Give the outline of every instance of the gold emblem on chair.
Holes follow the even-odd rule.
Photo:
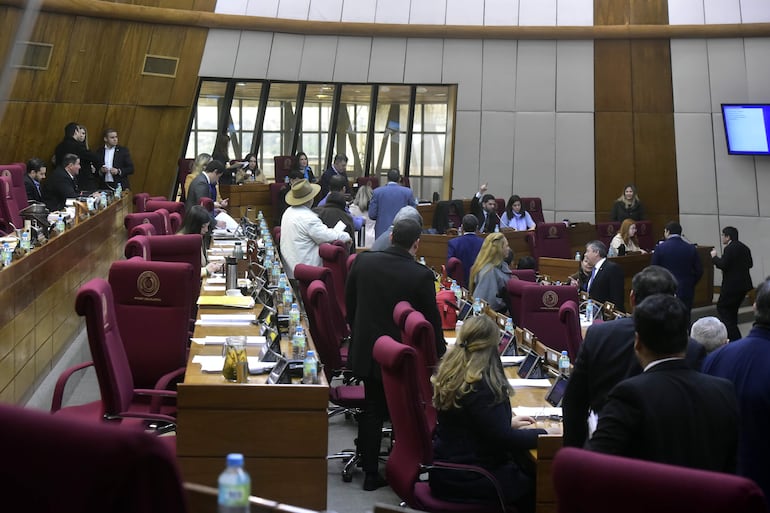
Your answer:
[[[556,225],[548,227],[548,231],[547,238],[560,238],[559,236],[558,229]]]
[[[614,236],[616,232],[614,225],[610,224],[609,223],[606,227],[606,235],[610,237]]]
[[[531,211],[535,210],[536,206],[536,204],[534,200],[530,200],[528,209]]]
[[[557,293],[551,290],[544,292],[542,298],[542,302],[545,307],[551,309],[555,307],[558,303],[559,298]]]
[[[137,280],[137,289],[139,293],[146,297],[151,297],[158,293],[160,285],[159,279],[156,273],[152,271],[144,271],[139,276]]]

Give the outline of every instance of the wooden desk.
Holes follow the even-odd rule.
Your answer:
[[[229,204],[228,210],[230,215],[237,220],[244,216],[248,207],[253,207],[252,221],[256,217],[257,213],[261,210],[266,219],[273,220],[273,208],[270,195],[269,184],[261,184],[252,182],[239,185],[220,185],[220,193],[223,198],[229,198]]]
[[[0,271],[0,402],[15,403],[22,401],[36,382],[52,370],[52,363],[82,329],[84,321],[74,312],[74,299],[80,286],[94,277],[106,277],[110,266],[114,260],[122,258],[126,237],[123,221],[132,204],[131,194],[126,194],[123,198],[46,243],[25,256],[17,259],[7,268]]]
[[[177,412],[177,457],[184,480],[216,487],[218,474],[224,469],[226,453],[239,452],[245,455],[245,467],[252,479],[252,495],[316,510],[326,510],[327,496],[327,473],[328,431],[327,409],[329,397],[328,385],[323,377],[321,385],[269,385],[265,383],[267,375],[250,376],[249,383],[227,383],[220,373],[202,373],[198,364],[192,364],[192,358],[198,354],[221,354],[221,346],[204,346],[192,344],[184,382],[178,386]],[[256,326],[242,327],[196,326],[195,337],[232,335],[258,335]],[[199,313],[240,313],[238,309],[229,310],[206,308]],[[288,351],[288,341],[281,340],[284,352]],[[308,348],[313,350],[312,341],[308,334]],[[201,511],[196,504],[191,504],[193,511]]]

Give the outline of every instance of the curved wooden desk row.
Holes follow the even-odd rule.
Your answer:
[[[82,327],[82,320],[74,313],[74,298],[79,287],[91,278],[99,276],[106,277],[111,262],[122,257],[126,236],[123,224],[124,215],[130,212],[131,195],[127,194],[123,198],[34,250],[27,255],[14,261],[11,266],[0,271],[0,401],[11,403],[21,402],[37,381],[51,370],[53,361],[61,351],[69,345]]]
[[[215,487],[227,453],[239,452],[244,454],[246,468],[252,479],[252,494],[266,499],[316,510],[325,510],[327,502],[328,405],[329,397],[328,384],[323,376],[319,385],[300,385],[297,380],[291,385],[266,385],[267,374],[250,376],[248,383],[226,383],[221,373],[203,373],[199,365],[191,362],[197,354],[221,354],[222,347],[192,343],[184,382],[178,385],[177,411],[177,457],[184,480]],[[259,327],[197,326],[193,337],[237,335],[259,336]],[[199,308],[199,314],[221,314],[260,313],[261,304],[251,310],[208,308]],[[290,354],[290,342],[283,336],[281,341],[283,354]],[[315,349],[306,325],[308,349]],[[191,511],[203,511],[201,504],[191,504]],[[248,348],[249,354],[255,356],[258,351]]]

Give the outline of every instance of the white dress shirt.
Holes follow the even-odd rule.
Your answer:
[[[109,170],[113,168],[113,164],[115,151],[115,146],[111,147],[105,146],[104,161],[104,165],[108,171],[104,177],[105,182],[113,182],[114,178]]]
[[[347,243],[351,240],[349,235],[344,231],[337,231],[327,227],[311,209],[305,206],[291,206],[284,212],[281,222],[281,231],[280,244],[281,254],[284,260],[287,277],[294,278],[294,267],[299,263],[316,266],[322,266],[322,260],[318,251],[320,244],[333,242],[337,239]]]

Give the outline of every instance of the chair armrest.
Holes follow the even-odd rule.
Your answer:
[[[94,365],[92,361],[90,362],[85,362],[74,366],[67,369],[61,374],[57,380],[53,394],[52,400],[51,413],[59,411],[62,406],[64,389],[69,378],[76,372]]]
[[[473,472],[483,476],[492,483],[495,489],[497,494],[501,513],[505,513],[507,510],[505,503],[504,496],[500,484],[494,476],[484,468],[477,466],[464,464],[435,461],[430,465],[421,465],[421,471],[426,471],[435,468],[445,470],[456,470],[460,471]]]
[[[181,367],[164,375],[157,381],[154,387],[155,390],[168,390],[172,381],[179,377],[183,377],[187,367]],[[164,397],[157,396],[152,398],[150,412],[155,413],[159,413],[163,398]]]
[[[168,415],[160,414],[149,413],[133,412],[123,412],[105,418],[110,419],[134,418],[138,419],[153,420],[161,421],[170,423],[176,426],[176,418]]]
[[[169,390],[145,389],[134,389],[133,392],[138,395],[143,395],[157,397],[176,397],[178,392]]]

